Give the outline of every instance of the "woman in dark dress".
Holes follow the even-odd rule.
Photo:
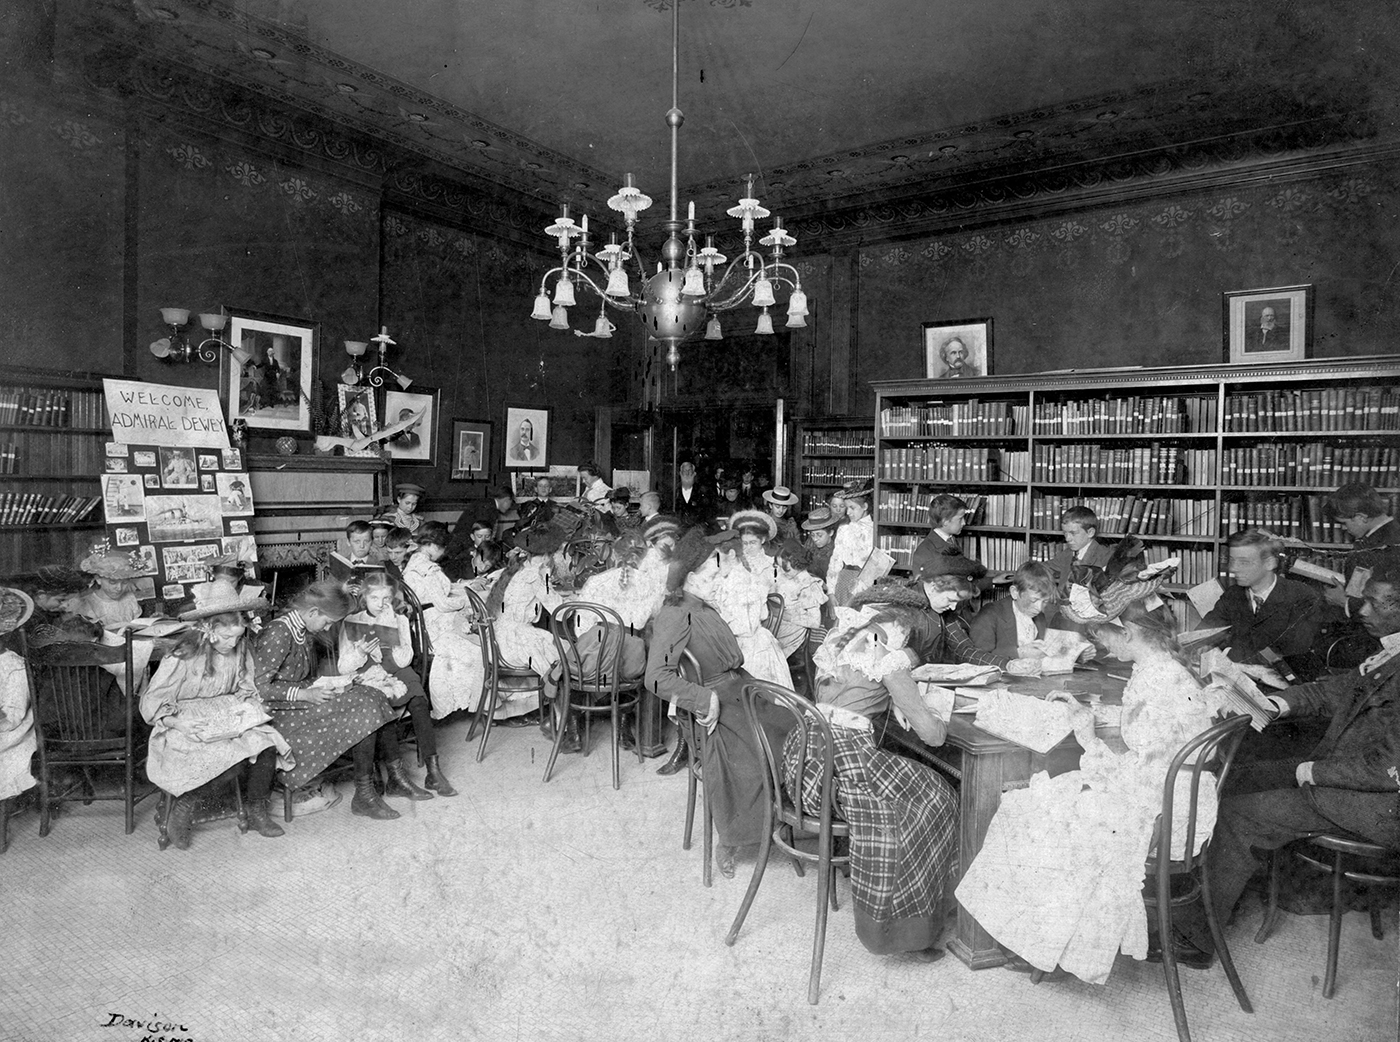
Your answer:
[[[667,597],[654,619],[645,678],[646,687],[660,697],[694,714],[697,723],[711,731],[702,749],[706,791],[719,840],[716,852],[717,867],[726,878],[734,877],[736,847],[757,845],[762,839],[764,822],[763,757],[751,731],[742,702],[743,686],[753,679],[743,668],[743,657],[730,627],[710,605],[685,589],[685,579],[715,548],[699,529],[689,531],[678,546],[667,577]],[[774,748],[781,748],[791,721],[786,714],[763,704],[760,722]],[[695,657],[701,676],[701,684],[690,683],[681,674],[681,655],[687,649]]]

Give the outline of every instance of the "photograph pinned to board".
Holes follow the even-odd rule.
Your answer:
[[[438,414],[438,392],[434,390],[409,391],[401,390],[387,390],[385,394],[383,425],[385,429],[407,423],[407,427],[386,439],[385,444],[389,454],[398,464],[434,464],[436,456],[435,436]]]
[[[131,580],[131,588],[138,601],[154,599],[155,595],[154,579],[148,576],[144,576]]]
[[[228,337],[235,350],[221,353],[221,390],[230,423],[243,419],[249,427],[294,432],[311,431],[310,398],[315,371],[317,324],[229,308]]]
[[[193,489],[198,487],[198,474],[196,464],[196,455],[193,449],[174,447],[161,447],[159,451],[160,465],[163,487],[170,489]]]
[[[219,469],[219,457],[214,454],[199,453],[198,456],[198,466],[201,471],[214,471]]]
[[[108,473],[128,473],[128,461],[125,457],[121,458],[109,457],[105,460],[105,471]]]
[[[228,523],[229,532],[234,535],[247,534],[249,530],[248,522],[245,520],[230,520]]]
[[[240,534],[221,538],[220,543],[221,550],[223,555],[233,555],[237,561],[245,563],[257,563],[257,549],[254,537],[250,534]]]
[[[922,338],[925,360],[925,377],[929,379],[951,379],[981,377],[993,374],[993,318],[987,317],[922,323]]]
[[[372,387],[338,384],[337,389],[340,418],[340,436],[353,441],[361,441],[371,438],[378,428],[375,395]],[[381,454],[377,443],[370,442],[363,448],[357,449],[347,445],[342,448],[346,457],[378,458]]]
[[[200,544],[192,546],[164,547],[162,553],[166,582],[194,583],[206,581],[209,569],[206,563],[209,559],[222,555],[219,544]]]
[[[221,510],[224,515],[246,516],[254,514],[254,504],[247,474],[240,472],[221,472],[214,475]]]
[[[548,466],[548,444],[550,413],[549,408],[507,407],[505,427],[505,467],[539,469]]]
[[[135,450],[132,454],[132,462],[135,467],[145,469],[153,469],[157,467],[157,453],[153,450]]]
[[[105,516],[107,524],[146,521],[145,492],[141,475],[117,474],[104,474],[100,476]]]
[[[489,421],[454,420],[452,434],[452,459],[451,480],[488,480],[488,462],[490,458],[492,425]]]
[[[178,583],[165,584],[161,588],[161,599],[170,602],[174,602],[183,600],[187,594],[184,586]]]
[[[154,576],[158,574],[158,565],[155,547],[150,544],[142,544],[133,552],[138,556],[142,566],[141,575],[146,576]]]
[[[106,442],[104,445],[104,453],[106,457],[126,458],[128,454],[128,447],[125,443],[115,442]]]
[[[119,547],[123,547],[136,546],[139,542],[139,532],[137,528],[133,527],[116,527],[114,531],[115,544]]]
[[[214,496],[194,495],[148,496],[146,503],[146,519],[150,540],[161,543],[201,539],[217,539],[223,535],[222,518],[218,501]]]
[[[241,470],[243,466],[241,449],[234,448],[220,450],[221,459],[224,468],[231,470]]]
[[[144,486],[149,489],[160,489],[160,475],[157,473],[148,473],[143,476]]]
[[[1298,285],[1223,293],[1224,359],[1229,364],[1264,364],[1287,361],[1301,361],[1311,356],[1313,285]]]
[[[215,474],[205,473],[200,475],[199,482],[199,487],[202,492],[212,493],[216,491],[215,478]]]

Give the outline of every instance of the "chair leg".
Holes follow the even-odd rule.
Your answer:
[[[236,773],[231,777],[235,802],[237,826],[240,833],[247,833],[249,826],[247,812],[243,797],[241,778]]]
[[[555,715],[555,734],[543,779],[544,783],[548,783],[558,757],[571,710],[571,689],[566,680],[561,686],[560,692],[553,701],[552,711]]]
[[[1267,898],[1264,918],[1254,938],[1255,944],[1262,944],[1270,937],[1276,927],[1279,916],[1278,902],[1280,879],[1280,865],[1282,858],[1281,850],[1269,851],[1268,858],[1269,864]]]
[[[733,923],[725,938],[726,945],[730,946],[734,945],[761,883],[771,851],[773,842],[773,825],[770,799],[770,806],[765,815],[763,838],[756,863],[747,889]],[[819,903],[823,913],[826,907],[823,899]]]
[[[478,716],[484,715],[484,726],[476,757],[478,763],[483,761],[491,729],[494,722],[494,716],[499,696],[499,678],[495,676],[487,677],[486,687],[478,709]],[[471,731],[475,731],[476,720],[474,718]],[[467,739],[470,740],[470,732]]]
[[[694,821],[698,782],[694,772],[687,765],[687,801],[682,849],[687,851],[691,849],[692,841],[692,833]]]
[[[1375,906],[1374,901],[1372,901],[1369,911],[1373,938],[1377,940],[1384,940],[1384,933],[1383,918],[1380,909]],[[0,851],[3,851],[3,841],[0,841]]]
[[[831,840],[828,836],[819,853],[817,911],[814,933],[812,962],[809,977],[808,1000],[810,1004],[817,1005],[819,1000],[819,990],[828,914],[828,895],[832,888]]]
[[[1332,904],[1330,916],[1326,971],[1323,990],[1324,998],[1331,999],[1335,993],[1337,968],[1342,920],[1344,914],[1343,895],[1344,871],[1344,855],[1338,850],[1334,855],[1332,878]]]
[[[292,822],[293,818],[293,794],[290,786],[284,782],[283,787],[284,821],[288,823]]]
[[[838,911],[839,907],[837,891],[836,877],[838,873],[835,871],[833,866],[832,870],[828,871],[830,907],[832,911]]]
[[[704,860],[704,866],[702,876],[704,886],[708,888],[713,886],[713,847],[714,829],[713,818],[707,792],[702,793],[703,805],[702,823],[704,830],[703,852]]]
[[[135,830],[135,766],[133,757],[128,756],[125,765],[125,774],[123,795],[125,815],[125,831],[128,836]]]
[[[1158,928],[1162,954],[1162,966],[1179,1042],[1191,1042],[1191,1038],[1180,985],[1179,972],[1172,943],[1170,876],[1164,871],[1159,870],[1157,874],[1157,898]]]
[[[618,693],[613,691],[611,702],[612,733],[611,738],[612,767],[613,787],[616,792],[620,787],[621,716]]]
[[[162,789],[158,802],[155,821],[157,826],[158,834],[157,842],[159,850],[163,851],[167,849],[170,843],[168,831],[168,820],[172,799],[169,793]]]
[[[50,790],[51,780],[51,772],[41,742],[40,749],[40,771],[39,788],[40,822],[39,834],[42,838],[48,835],[51,827]]]
[[[8,823],[12,801],[9,797],[5,799],[0,799],[0,853],[4,853],[8,845]]]
[[[1205,862],[1203,858],[1200,863],[1200,898],[1214,945],[1224,971],[1241,1008],[1245,1012],[1253,1014],[1252,1005],[1234,964],[1225,937],[1223,928],[1215,913],[1209,876]],[[1166,950],[1171,947],[1169,934],[1163,934],[1164,963]]]

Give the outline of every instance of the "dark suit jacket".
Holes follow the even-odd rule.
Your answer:
[[[1231,627],[1229,656],[1234,662],[1261,663],[1260,652],[1267,647],[1285,658],[1301,678],[1311,680],[1322,673],[1319,646],[1322,620],[1321,601],[1312,588],[1300,582],[1281,577],[1257,614],[1251,610],[1246,588],[1232,585],[1226,589],[1215,607],[1202,621],[1202,627],[1227,626]]]
[[[685,528],[699,524],[708,524],[712,519],[716,509],[714,499],[708,488],[697,483],[693,488],[691,501],[688,505],[683,498],[679,483],[676,487],[674,498],[674,515],[680,519]]]
[[[1054,576],[1059,594],[1067,597],[1075,563],[1099,569],[1104,568],[1112,557],[1112,548],[1101,543],[1095,538],[1090,543],[1083,562],[1076,562],[1075,552],[1066,545],[1047,565]]]
[[[1386,552],[1400,553],[1400,520],[1392,519],[1376,531],[1354,541],[1351,552],[1346,556],[1343,571],[1348,584],[1358,566],[1374,569]],[[1356,618],[1362,602],[1361,597],[1348,597],[1349,616]]]
[[[1400,785],[1394,772],[1400,769],[1400,657],[1393,658],[1367,677],[1355,670],[1314,683],[1291,687],[1280,694],[1297,716],[1331,716],[1330,726],[1312,755],[1314,785],[1309,794],[1318,811],[1345,829],[1387,845],[1400,846],[1400,820],[1396,819],[1400,802]]]
[[[984,564],[964,555],[956,542],[945,539],[936,530],[930,532],[918,545],[912,553],[911,568],[914,575],[924,582],[940,574],[952,574],[966,577],[976,583],[980,592],[990,587],[990,580],[984,581],[988,570]]]
[[[1012,658],[1018,657],[1018,637],[1016,621],[1014,615],[1014,602],[1007,596],[983,607],[972,620],[970,630],[972,640],[979,648]],[[1048,628],[1048,620],[1044,612],[1033,617],[1037,638],[1044,638]]]

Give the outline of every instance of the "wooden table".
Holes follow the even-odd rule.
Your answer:
[[[932,767],[957,784],[959,792],[959,878],[978,853],[1003,792],[1025,786],[1033,774],[1043,770],[1054,776],[1077,768],[1081,749],[1072,734],[1045,755],[979,729],[968,715],[954,714],[949,722],[946,742],[940,747],[928,747],[914,732],[904,729],[887,713],[872,720],[881,747]],[[1044,678],[1006,678],[1006,686],[1019,693],[1043,696],[1049,690],[1066,689],[1082,700],[1099,700],[1106,704],[1119,702],[1130,666],[1110,663],[1064,675]],[[1007,961],[1007,954],[964,908],[959,904],[955,934],[947,948],[974,970],[1000,966]]]

